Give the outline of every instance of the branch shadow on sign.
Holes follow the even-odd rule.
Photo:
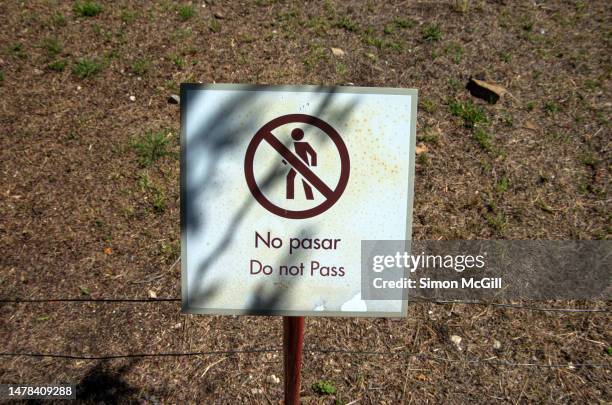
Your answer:
[[[294,276],[284,276],[277,272],[276,276],[261,276],[266,277],[266,281],[260,282],[256,288],[245,312],[245,315],[254,315],[264,313],[271,308],[277,308],[288,295],[288,292],[298,283],[299,279]],[[285,265],[299,263],[303,255],[302,250],[293,254],[285,253],[276,263],[275,269],[279,269],[281,265]],[[314,230],[309,228],[304,228],[299,232],[298,237],[303,238],[311,238],[314,234]],[[275,280],[270,283],[270,279]]]
[[[245,139],[244,131],[231,119],[232,115],[249,104],[252,109],[252,102],[257,93],[256,91],[247,91],[218,107],[212,119],[204,122],[194,131],[197,135],[184,144],[183,148],[190,148],[190,156],[197,156],[199,151],[209,157],[201,176],[201,182],[190,182],[190,188],[186,182],[184,157],[182,161],[182,185],[183,189],[181,207],[182,232],[203,232],[206,227],[206,217],[221,213],[202,212],[201,200],[215,191],[215,177],[219,175],[220,158],[225,154],[233,152],[251,138],[255,134],[248,134],[249,139]],[[197,266],[194,277],[190,281],[188,296],[190,301],[196,298],[199,306],[214,297],[222,287],[218,284],[203,285],[205,276],[215,263],[231,245],[235,234],[255,202],[245,183],[245,189],[248,195],[232,215],[228,225],[221,235],[216,235],[219,241],[208,255]],[[270,285],[270,280],[264,280],[255,289],[255,299],[251,300],[248,309],[244,311],[251,314],[260,313],[266,308],[273,308],[286,298],[288,288],[265,288]],[[322,87],[321,90],[325,95],[312,115],[317,116],[324,115],[329,119],[339,122],[351,114],[357,103],[355,99],[340,109],[331,109],[337,92],[334,88]],[[262,192],[270,189],[279,181],[285,178],[288,168],[280,166],[268,171],[264,177],[258,184]],[[313,230],[303,229],[301,234],[310,234]],[[282,264],[289,258],[284,256],[278,264]],[[255,114],[262,112],[265,106],[261,106]],[[261,87],[253,86],[251,90],[261,90]],[[282,280],[275,280],[274,283],[282,283]],[[295,261],[295,253],[290,260]],[[321,144],[330,140],[325,139]],[[289,142],[284,145],[290,147]]]
[[[219,162],[221,157],[239,146],[241,132],[237,123],[230,118],[253,99],[258,93],[253,92],[243,92],[220,105],[211,119],[201,123],[194,131],[197,135],[190,138],[188,142],[182,144],[181,173],[181,232],[198,232],[206,227],[206,213],[199,213],[197,202],[208,193],[215,192],[214,180],[219,171]],[[185,149],[196,155],[204,155],[208,157],[197,181],[187,183],[185,171],[187,165]],[[203,297],[212,297],[218,289],[218,285],[210,285],[205,288],[199,288],[198,293]],[[186,112],[184,106],[190,104],[188,98],[190,93],[186,92],[182,97],[181,110],[181,116],[184,117]],[[197,274],[203,277],[207,267],[200,266]],[[185,121],[181,123],[184,132]]]

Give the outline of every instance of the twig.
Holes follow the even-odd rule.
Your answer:
[[[170,272],[176,265],[181,259],[180,255],[177,259],[171,266],[167,271],[168,272]]]
[[[150,278],[138,281],[133,281],[132,284],[142,284],[151,282],[161,278],[165,275],[163,274],[157,274],[157,275],[150,277]]]
[[[520,400],[523,395],[525,388],[529,380],[527,378],[525,382],[526,383],[524,383],[520,393],[515,403],[515,405],[519,405],[518,404]]]
[[[229,357],[224,357],[214,362],[207,366],[203,373],[202,372],[201,378],[203,378],[210,369],[214,366],[227,359]]]

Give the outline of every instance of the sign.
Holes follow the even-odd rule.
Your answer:
[[[184,312],[218,314],[254,314],[300,316],[405,316],[407,302],[403,300],[361,300],[361,242],[365,240],[406,240],[411,235],[417,90],[382,88],[293,86],[201,85],[184,84],[181,88],[181,201],[182,297]]]

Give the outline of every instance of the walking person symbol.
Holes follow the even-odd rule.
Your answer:
[[[249,144],[245,153],[244,164],[244,170],[246,183],[254,198],[262,207],[271,213],[284,218],[295,219],[305,219],[314,217],[323,213],[334,205],[342,195],[347,186],[350,174],[350,156],[341,136],[330,124],[317,117],[305,114],[287,114],[273,119],[262,126],[255,134]],[[324,135],[330,139],[338,152],[339,160],[339,177],[336,184],[327,184],[318,174],[313,172],[312,168],[318,165],[320,150],[303,140],[305,134],[302,129],[294,128],[290,133],[294,147],[285,143],[286,135],[280,138],[273,134],[274,130],[287,124],[296,125],[303,124],[318,128],[321,132],[315,136],[318,140],[320,135]],[[286,189],[285,198],[286,204],[276,204],[269,200],[262,191],[262,187],[268,184],[266,179],[258,179],[255,175],[255,170],[260,164],[269,165],[270,159],[258,160],[263,163],[256,163],[255,155],[262,144],[267,144],[279,154],[283,163],[289,165],[286,172]],[[317,206],[299,209],[291,209],[294,204],[287,203],[295,200],[295,181],[298,174],[301,178],[306,201],[312,202],[317,201]],[[324,162],[327,166],[329,153],[324,155]],[[313,189],[319,192],[316,200],[313,195]],[[279,162],[275,158],[272,162]]]
[[[292,129],[291,136],[294,141],[295,152],[304,162],[307,166],[317,166],[317,154],[308,142],[302,141],[304,134],[303,130],[298,128]],[[297,173],[295,169],[292,168],[288,173],[286,179],[286,199],[294,199],[294,188],[295,178]],[[313,200],[314,198],[311,186],[302,178],[303,189],[307,200]],[[286,163],[284,159],[282,163]]]

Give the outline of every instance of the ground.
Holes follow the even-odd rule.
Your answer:
[[[0,2],[3,28],[0,32],[0,170],[3,178],[0,193],[0,298],[117,298],[178,297],[180,292],[179,247],[179,108],[166,100],[183,82],[387,86],[419,89],[418,143],[413,232],[414,239],[608,239],[611,235],[609,201],[612,7],[607,1],[470,1],[312,2],[306,7],[291,1],[220,2],[8,1]],[[306,403],[441,403],[610,402],[610,305],[608,301],[527,303],[536,306],[603,309],[593,313],[540,312],[483,305],[412,303],[405,320],[307,318],[302,395]],[[193,352],[280,347],[280,318],[182,316],[179,301],[149,303],[0,303],[0,352],[102,355],[122,353]],[[41,383],[66,381],[79,385],[80,400],[155,403],[278,403],[283,387],[269,377],[283,374],[280,352],[256,353],[94,360],[4,356],[0,365],[0,382]],[[478,77],[504,86],[508,91],[495,106],[473,97],[464,89],[469,77]],[[311,385],[329,380],[337,393],[321,396]]]

